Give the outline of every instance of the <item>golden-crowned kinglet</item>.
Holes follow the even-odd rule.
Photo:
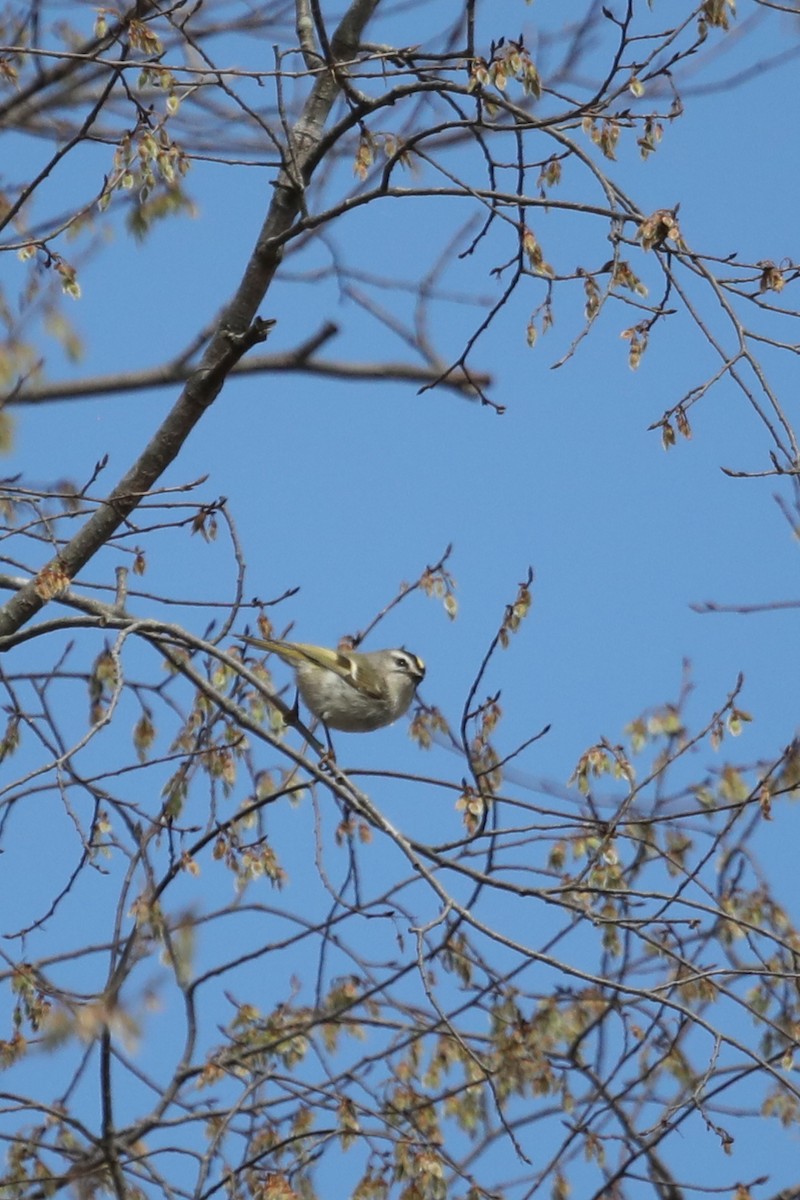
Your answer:
[[[258,648],[277,654],[294,668],[297,687],[308,709],[328,727],[347,732],[368,732],[389,724],[406,712],[413,700],[416,688],[425,676],[425,665],[416,655],[403,649],[368,651],[339,651],[315,645],[243,636],[243,641]]]

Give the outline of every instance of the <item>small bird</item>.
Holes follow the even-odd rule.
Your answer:
[[[405,713],[413,701],[416,689],[425,675],[425,665],[419,657],[404,649],[381,650],[362,652],[353,650],[341,651],[310,644],[242,636],[244,642],[257,648],[277,654],[294,668],[298,691],[308,709],[328,727],[345,732],[369,732],[390,724]]]

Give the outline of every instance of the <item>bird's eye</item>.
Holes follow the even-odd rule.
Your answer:
[[[419,659],[409,654],[400,652],[394,655],[393,661],[396,669],[416,676],[424,672],[424,667]]]

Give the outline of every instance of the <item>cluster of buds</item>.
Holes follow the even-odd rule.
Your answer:
[[[473,59],[469,67],[470,73],[468,91],[472,92],[492,86],[501,92],[505,91],[509,80],[513,80],[520,84],[526,94],[538,99],[541,94],[541,80],[537,69],[524,46],[522,40],[505,42],[504,38],[496,45],[492,44],[489,60],[479,56]]]

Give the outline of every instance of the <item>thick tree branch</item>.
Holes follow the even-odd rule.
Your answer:
[[[25,587],[0,610],[0,634],[9,635],[26,623],[52,595],[52,584],[43,585],[42,578],[71,580],[104,544],[179,453],[187,437],[220,392],[226,378],[241,356],[267,332],[255,315],[281,262],[283,240],[300,212],[303,187],[326,121],[341,88],[336,67],[318,76],[291,134],[291,167],[281,172],[255,247],[238,288],[221,319],[199,366],[192,372],[178,400],[135,463],[107,499],[57,557],[48,564],[38,578]],[[347,61],[355,55],[361,34],[379,0],[353,0],[334,36],[331,47],[335,63]]]

